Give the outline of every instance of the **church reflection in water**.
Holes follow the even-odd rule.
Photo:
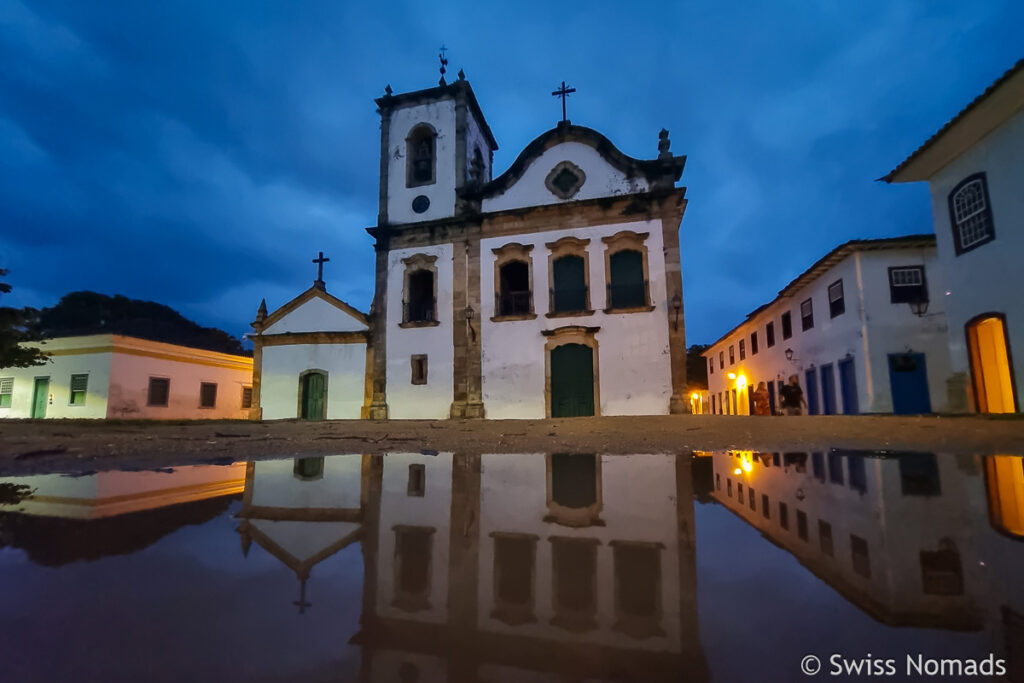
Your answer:
[[[891,625],[988,632],[990,642],[1001,644],[1012,665],[1009,680],[1024,680],[1024,585],[1020,569],[1024,560],[1024,459],[1016,456],[959,456],[950,454],[832,451],[827,453],[811,452],[770,453],[739,451],[698,454],[699,487],[778,546],[792,554],[800,563],[878,621]]]
[[[551,675],[602,680],[707,680],[707,670],[697,632],[693,499],[689,454],[620,456],[552,454],[395,454],[384,456],[343,456],[249,463],[238,531],[244,553],[256,542],[294,571],[299,585],[298,610],[306,609],[315,598],[305,587],[316,564],[354,542],[361,542],[364,566],[361,627],[351,641],[362,648],[363,681],[550,680]]]

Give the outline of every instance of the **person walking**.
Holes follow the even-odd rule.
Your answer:
[[[787,415],[803,415],[803,410],[806,405],[804,398],[803,392],[799,384],[799,379],[797,375],[791,375],[787,384],[783,385],[779,390],[783,412]]]

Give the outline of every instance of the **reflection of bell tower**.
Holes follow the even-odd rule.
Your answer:
[[[383,97],[376,100],[381,119],[380,201],[378,225],[414,223],[454,217],[458,211],[456,192],[469,185],[490,181],[492,160],[497,144],[485,120],[468,81],[460,70],[458,80],[448,85],[443,79],[437,87],[394,95],[389,85]]]

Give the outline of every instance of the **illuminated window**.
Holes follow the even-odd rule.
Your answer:
[[[7,408],[11,407],[13,391],[13,387],[14,377],[8,377],[6,378],[0,378],[0,408]]]
[[[806,331],[813,328],[814,324],[812,299],[808,298],[801,303],[800,307],[802,331]]]
[[[163,378],[151,377],[149,380],[147,405],[155,407],[167,407],[169,398],[169,378]]]
[[[782,336],[784,340],[791,338],[792,334],[792,330],[791,313],[787,311],[781,315]]]
[[[214,408],[216,404],[217,387],[217,383],[202,382],[200,388],[200,408]]]
[[[963,180],[949,195],[949,208],[956,255],[960,255],[994,239],[994,228],[985,173],[978,173]]]
[[[929,300],[925,279],[924,266],[907,266],[905,267],[893,267],[889,268],[891,304],[925,302]]]
[[[830,318],[834,318],[845,312],[845,307],[843,283],[841,279],[828,286],[828,294],[830,314]]]

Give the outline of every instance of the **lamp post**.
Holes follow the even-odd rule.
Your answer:
[[[674,331],[678,331],[678,321],[682,306],[682,300],[680,294],[675,294],[671,300],[671,304],[673,309],[675,313],[674,322]]]

